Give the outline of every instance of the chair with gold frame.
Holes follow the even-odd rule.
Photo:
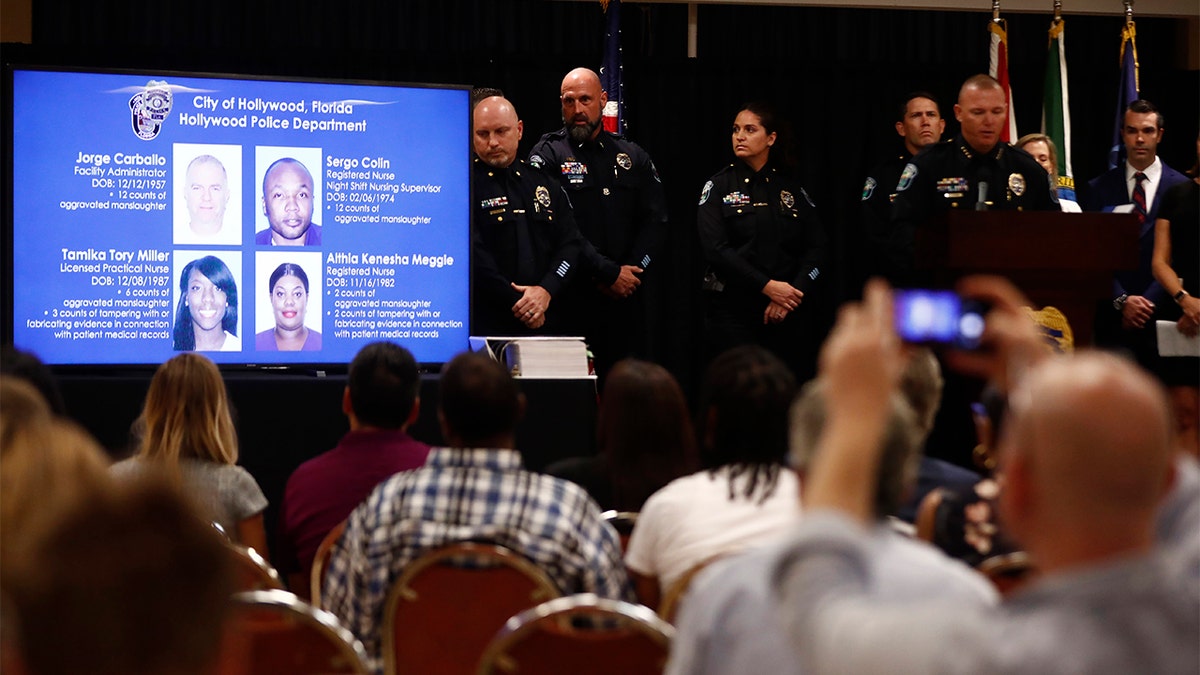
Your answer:
[[[675,629],[646,606],[599,597],[594,594],[577,594],[548,601],[512,617],[490,643],[479,662],[478,675],[517,673],[524,675],[544,675],[566,673],[574,675],[606,675],[612,673],[627,675],[659,675],[664,671]]]
[[[286,673],[290,675],[367,675],[366,654],[361,644],[331,613],[313,607],[285,590],[263,590],[234,594],[232,610],[220,656],[219,675],[260,675],[268,673]]]
[[[505,547],[492,544],[461,542],[436,549],[416,559],[405,568],[390,590],[384,611],[382,630],[382,651],[386,673],[437,673],[441,675],[468,674],[473,672],[480,656],[491,638],[507,619],[520,611],[559,596],[560,592],[547,573],[522,556]]]

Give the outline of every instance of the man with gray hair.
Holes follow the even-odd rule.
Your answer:
[[[697,578],[682,609],[667,673],[801,673],[800,664],[793,654],[792,639],[775,619],[778,603],[770,585],[770,572],[792,548],[791,539],[716,564]],[[875,554],[870,572],[880,593],[895,601],[937,597],[962,607],[996,604],[997,594],[982,576],[924,543],[899,535],[886,523],[885,516],[894,511],[915,481],[927,420],[919,419],[904,397],[895,392],[888,403],[873,511],[876,520],[871,529],[870,546]],[[803,478],[813,458],[826,418],[827,383],[819,379],[808,382],[791,408],[791,461]]]

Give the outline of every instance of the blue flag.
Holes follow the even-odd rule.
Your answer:
[[[1122,31],[1121,60],[1121,80],[1119,86],[1113,138],[1113,144],[1110,149],[1108,161],[1109,169],[1123,164],[1126,158],[1126,153],[1122,134],[1125,112],[1130,103],[1139,98],[1138,67],[1135,38],[1136,34],[1134,22],[1128,19]]]
[[[623,75],[620,22],[620,0],[601,0],[606,16],[606,28],[603,59],[599,74],[602,88],[607,94],[608,100],[602,112],[603,126],[605,130],[615,133],[624,133],[627,129],[623,91]]]

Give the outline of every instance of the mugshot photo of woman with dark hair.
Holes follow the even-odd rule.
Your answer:
[[[295,262],[284,262],[276,267],[268,279],[267,286],[270,298],[269,307],[273,316],[273,326],[256,334],[255,347],[256,351],[319,351],[322,347],[322,337],[320,332],[306,325],[309,300],[309,278],[301,265]],[[318,306],[315,313],[319,320],[320,315]],[[259,327],[263,325],[260,317]]]
[[[241,341],[238,335],[238,293],[235,275],[224,261],[211,254],[188,262],[184,267],[180,275],[179,287],[180,295],[176,310],[173,334],[173,349],[177,351],[241,351]]]

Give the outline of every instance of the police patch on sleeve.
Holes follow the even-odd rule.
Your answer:
[[[711,180],[707,181],[702,190],[702,193],[699,200],[699,205],[705,204],[708,199],[710,195],[713,184]]]
[[[543,207],[548,209],[551,205],[551,197],[548,188],[543,185],[538,185],[535,191],[535,195],[537,202]]]
[[[650,171],[653,178],[656,182],[661,183],[661,179],[657,170],[652,160],[650,163]]]
[[[877,183],[873,177],[868,177],[863,185],[861,201],[868,201],[872,196],[874,191],[877,186]]]
[[[528,163],[532,166],[539,169],[543,167],[545,163],[543,159],[539,155],[536,154],[529,156]]]
[[[903,192],[911,185],[918,173],[917,167],[912,163],[908,163],[903,170],[896,188],[897,192]]]

